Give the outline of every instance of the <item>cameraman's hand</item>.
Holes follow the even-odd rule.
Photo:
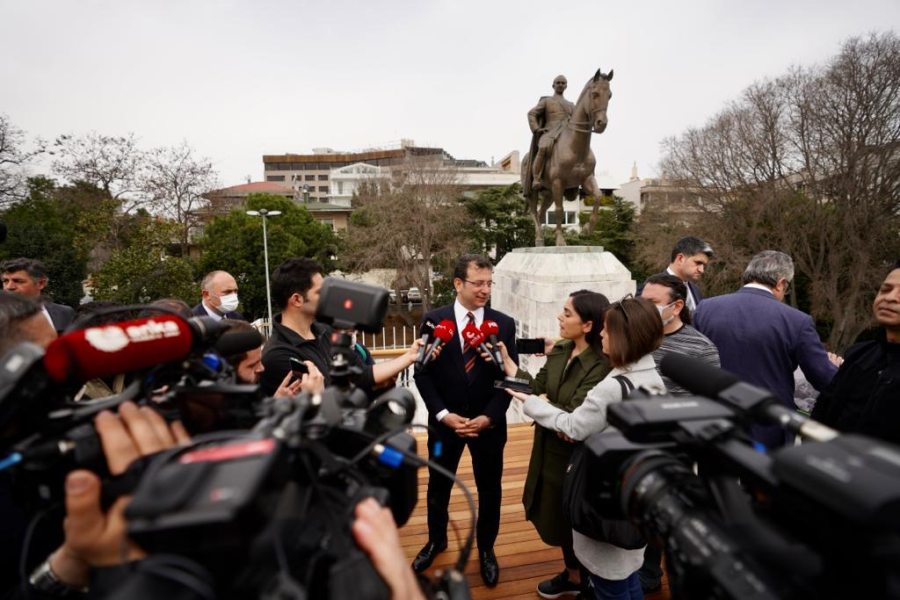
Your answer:
[[[105,514],[100,504],[101,488],[100,479],[91,471],[77,470],[69,474],[66,480],[66,499],[65,540],[62,546],[54,552],[50,559],[51,569],[65,584],[82,588],[88,584],[90,568],[96,566],[108,566],[140,558],[145,554],[127,539],[124,510],[131,497],[120,497]],[[95,426],[103,447],[110,473],[115,476],[123,473],[131,462],[139,457],[189,442],[189,436],[180,423],[167,424],[158,413],[147,407],[139,408],[131,402],[125,402],[119,408],[119,415],[104,410],[95,419]]]
[[[376,570],[391,590],[392,600],[425,600],[423,595],[400,542],[399,533],[389,509],[382,507],[371,497],[357,504],[355,509],[356,519],[352,526],[352,531],[357,544],[367,554]]]

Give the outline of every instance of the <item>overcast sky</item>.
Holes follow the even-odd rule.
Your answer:
[[[0,0],[0,110],[29,135],[51,139],[61,133],[137,134],[143,147],[176,144],[184,140],[215,163],[223,185],[262,179],[262,154],[309,153],[315,147],[355,150],[413,139],[419,145],[441,146],[457,158],[497,159],[513,149],[524,153],[530,140],[526,114],[540,96],[552,93],[551,80],[562,72],[571,82],[566,96],[573,101],[597,68],[615,70],[607,131],[592,138],[599,172],[605,171],[616,181],[626,181],[635,160],[643,178],[657,173],[661,140],[707,120],[754,81],[782,74],[790,65],[818,63],[837,53],[846,37],[900,28],[900,0],[619,1],[586,0],[546,2],[471,0],[106,0]]]

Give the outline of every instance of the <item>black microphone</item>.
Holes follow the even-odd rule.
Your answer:
[[[424,359],[426,352],[427,346],[432,342],[435,324],[430,319],[426,319],[420,328],[422,344],[418,350],[417,357],[415,362],[416,368],[421,368],[424,364]]]
[[[815,441],[827,441],[837,437],[838,432],[783,406],[769,391],[742,381],[734,374],[712,366],[696,358],[678,353],[668,353],[661,359],[660,366],[661,373],[693,393],[717,399],[741,412],[781,426],[808,439]]]

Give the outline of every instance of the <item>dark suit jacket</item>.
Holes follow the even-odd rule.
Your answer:
[[[707,299],[697,307],[694,317],[695,328],[711,339],[719,351],[722,368],[732,372],[748,383],[770,390],[786,407],[794,409],[794,385],[793,372],[799,365],[807,379],[820,392],[831,380],[837,369],[830,361],[810,316],[779,301],[768,291],[745,287],[734,293]]]
[[[503,373],[493,364],[478,358],[475,363],[475,375],[470,384],[465,371],[458,331],[451,341],[445,344],[439,358],[415,375],[416,384],[430,415],[435,416],[444,409],[464,417],[473,417],[483,414],[489,417],[493,426],[506,427],[506,413],[511,397],[503,390],[494,387],[494,381],[504,378]],[[483,319],[495,321],[499,326],[498,339],[503,342],[514,361],[518,362],[515,341],[515,321],[510,317],[486,306]],[[431,311],[423,317],[423,322],[431,320],[434,324],[446,319],[455,322],[454,308],[452,304]]]
[[[56,331],[60,333],[66,329],[71,324],[75,317],[75,313],[74,309],[66,305],[45,301],[43,304],[50,316]]]
[[[201,303],[192,308],[192,314],[196,316],[210,316],[204,307]],[[236,311],[225,313],[224,318],[236,320],[241,320],[245,321],[247,320],[241,313]]]

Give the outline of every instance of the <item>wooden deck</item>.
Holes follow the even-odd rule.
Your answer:
[[[505,456],[500,532],[494,549],[501,569],[499,584],[493,589],[485,587],[480,577],[477,556],[474,549],[465,571],[475,600],[486,599],[528,599],[539,598],[536,592],[537,584],[562,570],[562,555],[559,548],[547,546],[540,539],[530,522],[526,521],[521,499],[532,443],[532,428],[528,425],[510,425]],[[463,493],[454,486],[450,506],[451,527],[448,550],[437,557],[429,573],[436,569],[444,568],[456,561],[458,550],[469,530],[469,513]],[[415,511],[409,521],[400,531],[405,550],[410,562],[427,540],[426,507],[425,497],[428,475],[425,469],[419,471],[419,500]],[[457,473],[477,498],[469,453],[465,451]],[[667,584],[664,578],[662,591],[646,596],[647,600],[669,600]],[[419,452],[423,457],[426,453],[425,434],[417,434]]]

